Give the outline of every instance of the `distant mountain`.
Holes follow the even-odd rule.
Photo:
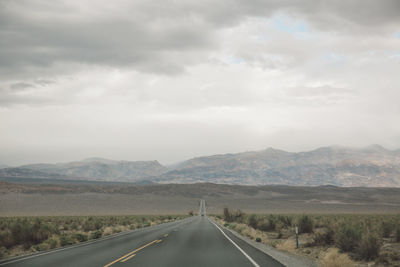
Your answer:
[[[4,164],[0,164],[0,169],[8,168],[9,166]]]
[[[162,175],[157,181],[162,183],[171,182],[181,183],[194,182],[208,182],[242,184],[275,184],[298,185],[323,185],[328,184],[340,186],[377,186],[400,187],[400,153],[396,151],[390,151],[378,145],[372,145],[361,149],[336,146],[319,148],[315,150],[306,152],[292,153],[271,148],[261,151],[219,155],[204,157],[193,158],[178,165],[173,169]]]
[[[24,178],[44,178],[59,179],[63,179],[68,177],[55,173],[48,173],[36,170],[34,170],[26,168],[17,167],[15,168],[6,168],[0,169],[0,177]]]
[[[198,157],[166,167],[155,161],[117,161],[100,158],[91,158],[75,162],[52,164],[34,164],[21,166],[17,168],[0,169],[0,177],[51,178],[115,181],[120,181],[168,183],[193,183],[202,182],[251,185],[277,184],[288,185],[320,185],[382,187],[400,187],[400,150],[390,151],[379,145],[373,145],[363,148],[354,148],[338,146],[322,147],[311,151],[294,153],[271,148],[259,151]]]
[[[165,172],[167,168],[163,166],[156,161],[116,161],[99,158],[91,158],[80,161],[66,163],[48,164],[33,164],[21,166],[17,168],[9,168],[0,173],[1,177],[15,177],[14,173],[19,173],[24,170],[23,174],[25,177],[40,178],[45,176],[50,177],[58,177],[78,179],[117,181],[136,181],[159,175]],[[23,177],[22,174],[18,177]]]

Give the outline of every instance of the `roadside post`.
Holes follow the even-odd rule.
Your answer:
[[[298,228],[296,225],[295,229],[296,237],[296,248],[297,250],[299,246],[298,241]]]

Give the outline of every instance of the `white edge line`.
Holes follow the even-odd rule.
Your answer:
[[[220,230],[223,235],[246,257],[255,267],[260,267],[247,253],[236,244],[233,240],[228,237],[225,233],[217,224],[210,220],[208,220],[216,226],[218,230]]]
[[[117,234],[104,237],[100,238],[101,239],[90,240],[84,243],[79,244],[75,244],[70,246],[58,248],[49,251],[31,255],[27,256],[21,256],[21,258],[13,259],[15,260],[10,259],[9,261],[5,260],[5,262],[0,263],[0,266],[4,266],[13,263],[33,258],[45,255],[62,251],[76,248],[89,245],[100,242],[115,238],[117,237],[126,235],[143,230],[147,230],[157,228],[158,226],[162,226],[163,224],[159,224],[153,226],[131,230],[127,232],[117,233]],[[185,218],[181,220],[164,223],[165,226],[165,224],[177,222],[181,222],[187,218]]]

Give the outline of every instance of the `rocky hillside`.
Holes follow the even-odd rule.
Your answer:
[[[54,178],[73,179],[101,180],[116,181],[135,181],[160,175],[166,171],[166,167],[163,166],[156,161],[116,161],[99,158],[91,158],[85,160],[67,163],[49,164],[34,164],[21,166],[17,168],[11,168],[0,170],[0,176],[5,177],[10,177],[45,178],[54,176]]]
[[[295,153],[269,148],[265,150],[232,154],[217,155],[194,158],[168,168],[164,167],[156,161],[116,161],[98,158],[93,158],[75,162],[55,164],[37,164],[27,165],[16,168],[0,169],[0,177],[22,177],[70,179],[104,180],[109,181],[138,181],[142,180],[161,183],[187,183],[204,182],[255,185],[273,184],[294,185],[321,185],[383,187],[400,187],[400,150],[392,151],[377,145],[372,145],[361,149],[336,146],[320,148],[312,151]]]
[[[19,177],[28,178],[37,178],[56,179],[63,179],[68,178],[68,177],[55,173],[50,173],[24,168],[18,167],[16,168],[4,168],[0,169],[0,177],[21,178]]]
[[[0,162],[0,169],[3,169],[9,167],[8,165],[2,164]]]
[[[360,149],[341,147],[325,147],[307,152],[292,153],[271,148],[261,151],[209,156],[191,159],[182,163],[160,177],[158,182],[208,182],[250,184],[275,184],[298,185],[320,185],[329,184],[341,186],[400,186],[400,152],[387,150],[377,144]]]

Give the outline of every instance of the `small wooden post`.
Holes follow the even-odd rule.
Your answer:
[[[298,228],[296,225],[295,229],[296,237],[296,248],[297,250],[299,246],[298,241]]]

